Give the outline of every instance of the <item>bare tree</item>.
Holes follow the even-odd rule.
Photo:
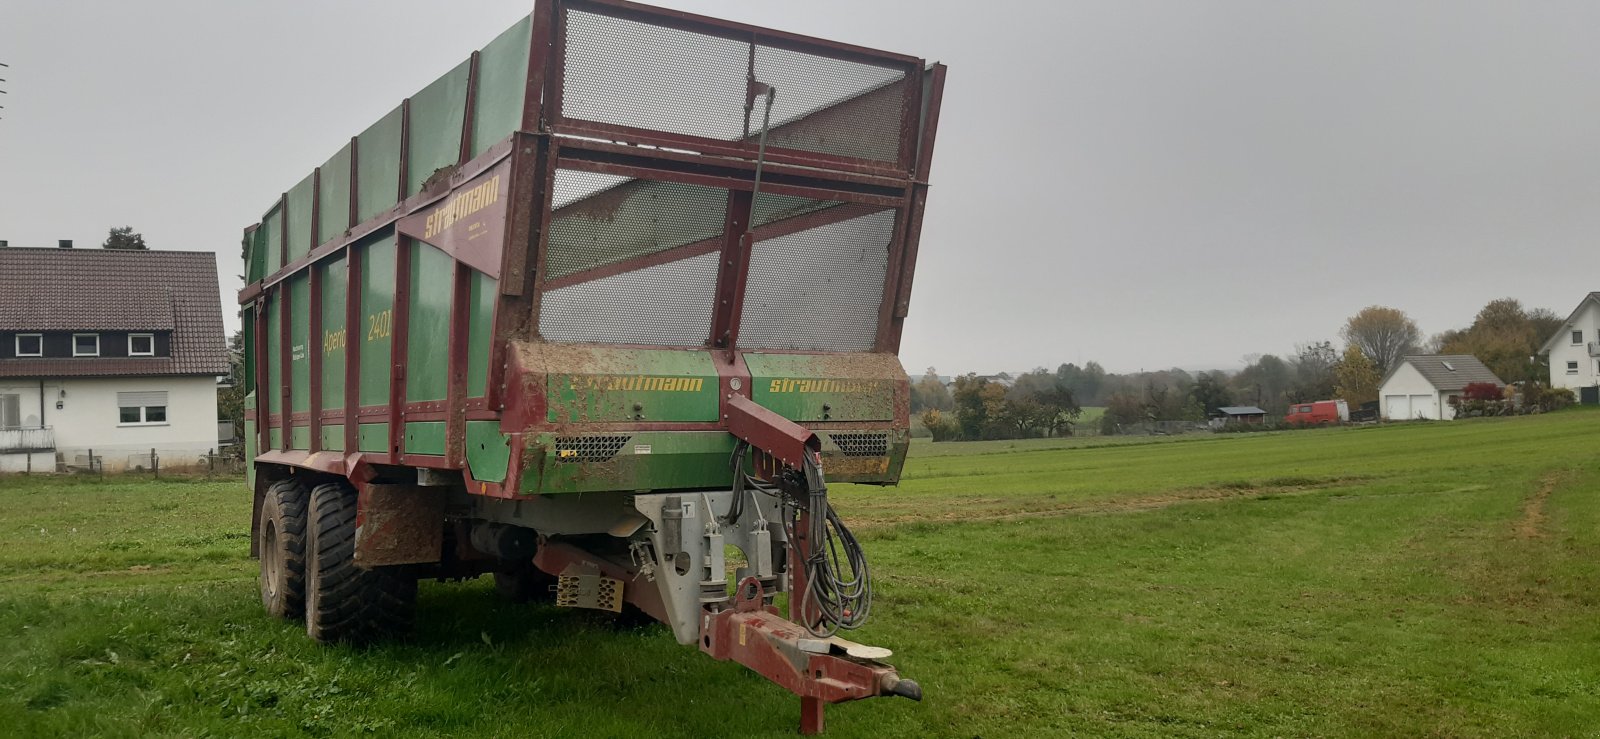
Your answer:
[[[1348,320],[1341,333],[1346,342],[1359,348],[1374,364],[1381,377],[1404,355],[1417,349],[1422,339],[1422,333],[1415,323],[1401,310],[1382,306],[1370,306],[1363,309]]]

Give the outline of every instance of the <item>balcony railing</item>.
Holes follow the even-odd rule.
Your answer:
[[[55,441],[52,427],[22,427],[0,428],[0,453],[48,452],[55,450]]]

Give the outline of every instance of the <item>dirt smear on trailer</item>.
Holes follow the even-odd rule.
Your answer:
[[[1359,476],[1320,478],[1276,478],[1258,482],[1236,481],[1143,495],[1131,495],[1106,499],[1058,501],[1055,495],[1024,498],[989,497],[964,499],[959,510],[922,511],[905,509],[905,499],[886,504],[853,501],[843,513],[853,529],[867,531],[914,523],[944,523],[989,522],[1076,515],[1104,515],[1143,512],[1182,504],[1247,500],[1266,500],[1312,494],[1360,483],[1370,478]]]

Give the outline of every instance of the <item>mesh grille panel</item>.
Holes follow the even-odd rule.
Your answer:
[[[719,254],[715,252],[551,290],[545,293],[540,312],[539,329],[546,341],[688,346],[702,346],[709,335]]]
[[[888,435],[884,433],[834,433],[829,435],[830,440],[839,447],[842,453],[847,457],[884,456],[888,454]]]
[[[759,228],[775,222],[840,205],[841,202],[777,195],[761,192],[753,203],[751,218],[754,227]]]
[[[625,178],[572,170],[559,170],[555,178],[546,268],[547,278],[557,278],[616,262],[714,238],[722,234],[727,204],[726,190],[660,181]]]
[[[903,71],[838,60],[783,49],[758,47],[756,51],[756,79],[776,88],[768,145],[847,157],[893,162],[898,159],[903,109],[908,81]],[[752,118],[753,131],[759,131],[762,100]]]
[[[894,232],[895,210],[886,210],[761,241],[753,247],[738,344],[748,348],[817,351],[867,351],[874,346],[888,258],[888,248]]]
[[[727,141],[752,140],[760,130],[764,99],[749,113],[744,109],[753,50],[754,78],[777,89],[771,120],[770,146],[883,162],[897,162],[910,78],[903,68],[843,60],[720,37],[577,10],[567,10],[565,72],[561,113],[564,117]]]
[[[568,9],[562,115],[566,117],[732,141],[744,137],[744,109],[749,48],[748,43]]]
[[[627,435],[610,435],[606,436],[590,436],[556,437],[555,442],[556,458],[558,463],[602,462],[613,459],[632,437]]]

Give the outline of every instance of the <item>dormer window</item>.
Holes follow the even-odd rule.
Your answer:
[[[73,357],[94,357],[99,356],[99,335],[95,333],[79,333],[73,335]]]
[[[136,333],[128,335],[128,352],[129,356],[154,356],[155,350],[154,335],[149,333]]]
[[[43,357],[43,349],[42,334],[35,333],[31,334],[16,334],[15,339],[15,356],[20,357]]]
[[[1574,345],[1579,345],[1583,343],[1583,330],[1573,330],[1571,333],[1571,343]]]

